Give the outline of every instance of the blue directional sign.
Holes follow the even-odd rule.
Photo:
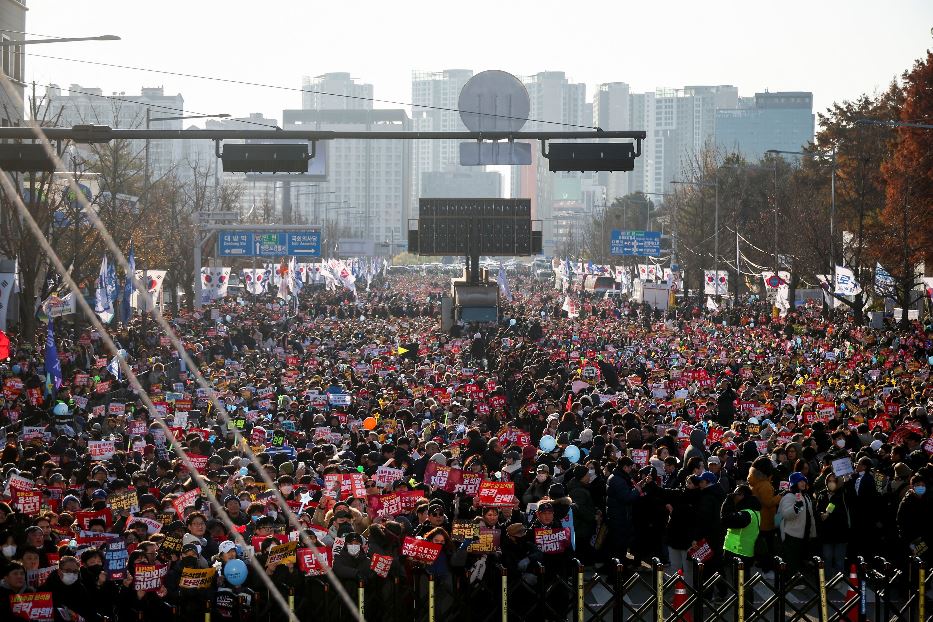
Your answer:
[[[656,257],[660,255],[661,232],[648,231],[633,231],[611,230],[610,252],[611,256],[645,256]]]
[[[240,230],[218,232],[217,257],[271,257],[292,256],[317,257],[321,256],[320,239],[320,231],[256,232]]]

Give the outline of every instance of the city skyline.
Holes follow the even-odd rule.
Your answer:
[[[737,3],[698,6],[676,2],[654,7],[585,3],[580,8],[580,28],[563,30],[550,37],[566,11],[556,11],[557,3],[482,3],[454,15],[442,6],[426,17],[414,7],[402,13],[379,4],[363,4],[363,16],[348,38],[346,28],[315,28],[320,23],[345,24],[346,12],[338,5],[318,4],[309,8],[271,1],[264,9],[274,14],[288,11],[290,21],[273,38],[256,35],[254,24],[228,3],[222,14],[209,7],[184,5],[184,20],[171,10],[149,12],[144,23],[126,20],[125,5],[113,2],[77,2],[64,11],[55,2],[30,3],[28,31],[44,35],[118,34],[124,41],[33,46],[27,51],[26,79],[39,85],[76,83],[101,87],[105,94],[162,86],[166,93],[184,93],[187,113],[226,112],[238,118],[257,111],[274,118],[284,109],[300,107],[302,77],[347,70],[362,83],[374,84],[375,108],[396,108],[412,103],[411,72],[462,68],[476,72],[495,67],[522,77],[549,70],[563,71],[572,82],[586,84],[586,101],[591,102],[599,83],[626,82],[634,94],[693,84],[732,84],[745,95],[767,91],[813,91],[815,112],[821,112],[834,102],[882,89],[921,56],[930,41],[933,7],[921,2],[898,3],[899,12],[875,13],[870,2],[790,3],[798,9],[772,14]],[[52,59],[50,56],[249,81],[287,89],[240,85]],[[469,43],[495,5],[497,23],[516,24],[516,32],[501,34],[499,47]],[[191,40],[187,47],[159,46],[169,30],[173,40]],[[899,37],[886,37],[883,47],[870,43],[896,28]],[[204,36],[203,23],[224,36]],[[663,30],[644,27],[664,18]],[[611,45],[597,47],[598,40],[611,35]],[[318,43],[309,47],[304,36]]]

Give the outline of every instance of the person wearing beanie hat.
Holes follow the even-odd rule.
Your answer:
[[[825,488],[816,494],[815,507],[817,518],[818,534],[821,546],[821,556],[828,572],[834,575],[844,570],[846,553],[850,539],[852,519],[851,512],[851,503],[852,485],[847,481],[841,480],[831,471],[825,475]]]
[[[522,497],[522,501],[525,505],[538,502],[541,498],[547,495],[549,489],[554,482],[550,475],[550,468],[545,464],[539,464],[536,468],[535,473],[535,477],[525,491]]]
[[[807,478],[803,473],[795,472],[789,476],[790,488],[781,498],[778,510],[781,516],[781,531],[783,542],[783,558],[791,572],[802,571],[804,563],[817,538],[816,509],[810,494]]]

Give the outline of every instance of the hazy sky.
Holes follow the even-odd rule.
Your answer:
[[[762,1],[500,0],[317,1],[165,0],[156,3],[136,0],[28,0],[27,32],[55,36],[120,35],[123,41],[30,45],[26,63],[27,80],[43,84],[98,86],[106,92],[138,93],[141,86],[164,86],[167,93],[184,95],[186,111],[241,116],[257,111],[281,120],[281,110],[300,107],[299,92],[268,88],[226,85],[218,82],[103,67],[37,57],[41,55],[97,61],[300,88],[301,76],[342,70],[374,85],[376,98],[409,102],[412,69],[439,70],[448,68],[501,69],[523,76],[546,70],[563,70],[574,82],[586,82],[589,101],[596,83],[624,81],[636,92],[695,84],[733,84],[743,96],[766,89],[813,91],[817,111],[836,101],[883,88],[933,45],[933,0]]]

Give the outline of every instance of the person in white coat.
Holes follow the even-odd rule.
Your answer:
[[[815,505],[809,489],[809,485],[806,476],[799,472],[794,472],[789,477],[790,488],[780,501],[778,509],[781,519],[780,526],[783,544],[781,554],[791,572],[800,572],[805,561],[816,552],[817,534]]]

